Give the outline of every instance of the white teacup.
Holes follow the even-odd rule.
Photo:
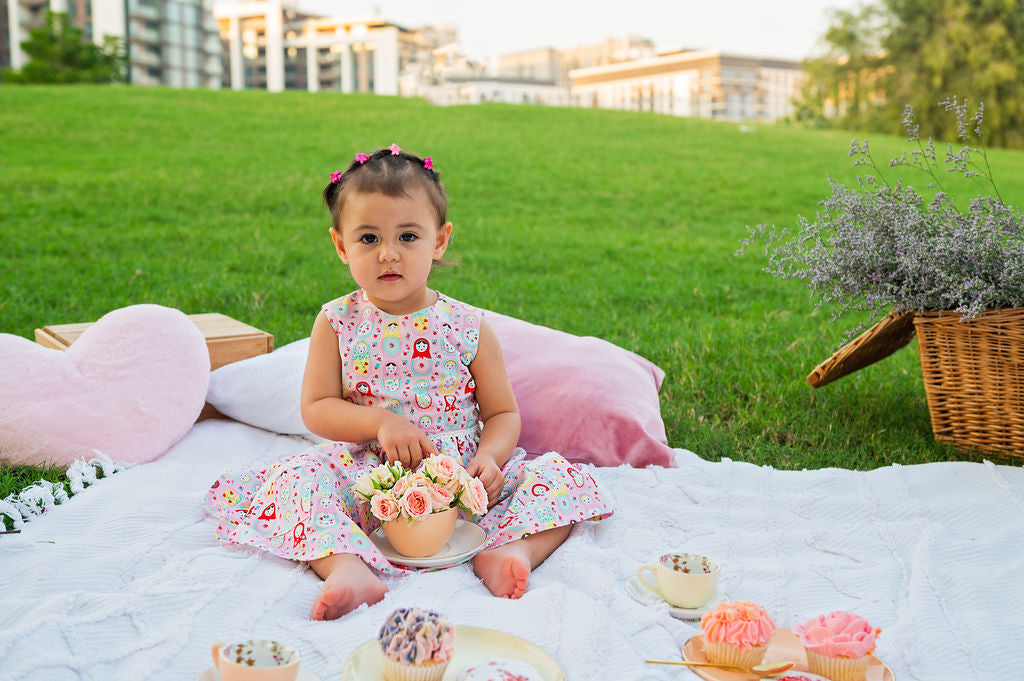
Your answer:
[[[221,642],[213,644],[212,656],[222,681],[294,681],[299,672],[299,653],[295,648],[272,640],[247,640],[229,644]]]
[[[717,586],[721,568],[718,563],[703,555],[686,553],[669,553],[661,556],[657,564],[651,565],[644,565],[637,569],[637,578],[646,588],[662,597],[665,601],[674,606],[684,608],[697,608],[705,604],[714,592]],[[644,578],[645,572],[652,572],[657,582],[657,586]]]

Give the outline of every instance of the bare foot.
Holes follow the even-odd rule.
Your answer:
[[[472,561],[475,574],[481,579],[494,596],[518,599],[523,595],[528,587],[531,570],[531,558],[528,547],[522,541],[516,541],[477,554]]]
[[[362,605],[380,602],[388,591],[387,587],[359,557],[347,554],[340,554],[309,562],[315,572],[324,579],[324,583],[310,611],[310,620],[335,620]]]

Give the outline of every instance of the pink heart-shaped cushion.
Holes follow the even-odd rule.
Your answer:
[[[145,303],[114,310],[89,327],[66,352],[43,347],[17,335],[0,334],[0,459],[15,465],[39,465],[48,462],[65,467],[78,458],[92,458],[94,448],[119,461],[145,463],[162,455],[190,429],[204,405],[211,363],[203,333],[179,310]]]

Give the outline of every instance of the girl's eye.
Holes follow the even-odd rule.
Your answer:
[[[401,241],[410,242],[414,241],[419,237],[414,233],[404,233],[399,237]]]
[[[377,242],[377,235],[367,233],[359,237],[359,242],[365,244],[372,244]]]

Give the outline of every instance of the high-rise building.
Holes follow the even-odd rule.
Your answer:
[[[328,90],[396,95],[400,94],[400,75],[415,66],[430,70],[437,43],[454,40],[455,32],[452,28],[406,28],[377,17],[362,18],[313,16],[299,11],[294,0],[265,0],[215,4],[214,11],[228,57],[230,85],[233,89],[253,88],[279,91],[287,89]]]
[[[20,68],[26,60],[19,43],[27,39],[31,29],[44,23],[46,9],[68,14],[72,24],[83,30],[86,38],[100,45],[107,34],[122,39],[126,50],[127,64],[126,80],[131,84],[197,88],[221,88],[223,78],[223,49],[213,15],[213,0],[0,0],[5,11],[0,20],[7,19],[6,43],[0,46],[11,68]]]

